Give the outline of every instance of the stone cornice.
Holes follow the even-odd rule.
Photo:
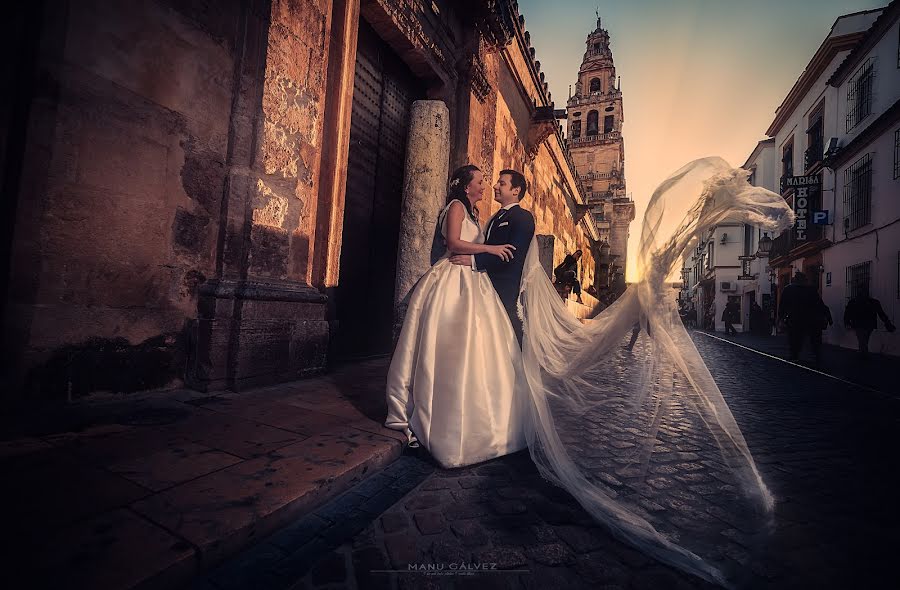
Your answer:
[[[865,37],[865,32],[857,32],[828,38],[822,43],[803,72],[793,86],[782,103],[776,110],[776,115],[766,132],[766,136],[775,136],[782,127],[790,118],[797,107],[812,87],[816,80],[822,75],[837,53],[851,49]]]

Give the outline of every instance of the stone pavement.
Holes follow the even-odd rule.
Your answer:
[[[883,393],[896,396],[900,395],[900,358],[879,354],[872,354],[867,358],[862,358],[856,350],[837,346],[825,343],[822,347],[822,358],[819,369],[828,374]],[[697,330],[695,334],[722,339],[785,360],[789,355],[789,347],[786,333],[775,336],[757,336],[750,333],[740,333],[736,335],[727,336],[722,333],[701,331]],[[801,352],[800,359],[796,364],[811,368],[816,368],[812,352],[807,342]]]
[[[0,418],[0,471],[3,475],[0,498],[8,514],[4,516],[4,533],[15,542],[4,576],[5,588],[94,588],[110,590],[138,587],[176,588],[231,554],[293,521],[396,460],[401,454],[403,435],[383,428],[386,358],[344,366],[326,376],[243,393],[205,394],[188,390],[91,399],[66,405],[53,404]]]
[[[755,458],[763,478],[777,500],[772,529],[761,534],[750,527],[734,503],[733,489],[721,464],[710,457],[715,453],[673,407],[658,430],[663,452],[655,453],[649,474],[632,474],[627,469],[628,433],[617,430],[616,421],[590,416],[582,429],[584,458],[618,496],[637,505],[662,528],[686,544],[696,541],[717,565],[730,572],[737,588],[892,588],[898,580],[893,551],[899,518],[892,476],[899,409],[897,400],[697,333],[694,339],[729,404]],[[437,469],[425,453],[407,457],[338,498],[316,514],[293,524],[293,535],[283,532],[198,582],[196,587],[222,589],[259,587],[304,589],[437,588],[705,588],[711,585],[654,561],[613,538],[565,493],[540,478],[527,452],[456,470]],[[408,572],[410,564],[432,564],[433,572]],[[499,569],[477,572],[480,563]]]

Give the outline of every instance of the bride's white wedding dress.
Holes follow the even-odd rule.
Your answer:
[[[720,390],[679,318],[669,281],[699,236],[724,220],[749,224],[774,234],[791,226],[795,216],[779,194],[748,184],[749,171],[733,168],[720,158],[710,157],[691,162],[665,179],[653,193],[644,216],[638,258],[640,281],[590,322],[581,323],[566,308],[540,264],[534,240],[526,258],[518,306],[525,328],[521,357],[506,314],[486,276],[443,259],[428,271],[416,288],[390,372],[388,387],[389,426],[404,429],[408,425],[448,467],[472,463],[522,448],[522,431],[534,463],[544,478],[565,489],[606,529],[651,556],[708,580],[730,586],[740,575],[722,555],[736,526],[750,539],[751,529],[763,545],[775,502],[757,469],[748,446]],[[624,345],[637,321],[648,335],[636,351],[624,353]],[[464,225],[462,240],[480,240],[480,229],[471,220]]]
[[[522,374],[521,351],[507,314],[486,273],[475,271],[470,267],[451,264],[446,253],[414,286],[403,327],[389,369],[387,385],[388,414],[385,425],[415,436],[441,465],[448,468],[468,465],[525,449],[527,382]],[[480,226],[466,214],[462,224],[460,239],[477,244],[484,243],[484,234]],[[446,238],[448,204],[442,212],[442,234]]]

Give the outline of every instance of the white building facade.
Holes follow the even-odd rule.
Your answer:
[[[874,253],[866,249],[869,235],[886,238],[883,225],[897,218],[897,209],[883,203],[877,216],[875,202],[887,198],[890,191],[897,193],[896,183],[892,178],[893,132],[883,129],[881,135],[849,144],[897,101],[896,89],[891,96],[889,89],[897,87],[898,41],[896,26],[897,1],[887,8],[839,16],[829,33],[783,101],[766,133],[774,142],[778,184],[777,188],[798,215],[798,224],[775,238],[769,258],[777,298],[796,272],[803,271],[819,292],[831,311],[836,324],[824,332],[824,341],[855,347],[855,339],[844,329],[842,318],[844,308],[851,293],[846,284],[847,273],[854,273],[854,283],[867,271],[870,279],[876,274]],[[895,23],[884,31],[888,38],[892,29],[893,59],[890,69],[879,66],[880,79],[869,68],[871,64],[889,62],[886,55],[879,60],[879,52],[890,52],[872,40],[873,30],[884,28],[893,13]],[[895,234],[880,246],[894,248],[892,272],[882,267],[880,279],[873,281],[873,295],[887,303],[876,284],[886,284],[888,274],[896,279],[898,241]],[[800,177],[818,184],[808,187],[794,187],[784,179]],[[876,333],[871,342],[872,351],[888,352],[880,335]],[[854,215],[848,240],[843,235],[844,219]],[[853,211],[844,206],[846,189],[856,196],[849,199]],[[884,197],[876,196],[875,186],[879,181]],[[847,99],[850,87],[859,99]],[[885,172],[876,174],[876,165]],[[882,120],[879,129],[889,124]],[[851,116],[860,119],[851,124]]]
[[[844,326],[842,318],[847,301],[864,288],[880,301],[887,315],[896,323],[900,316],[900,3],[894,1],[875,22],[863,38],[828,80],[828,92],[835,100],[826,102],[835,122],[836,150],[827,161],[833,172],[834,197],[832,204],[834,215],[829,247],[824,251],[822,264],[825,277],[823,299],[835,315],[835,326],[826,333],[826,341],[843,346],[856,347],[855,334]],[[880,320],[870,342],[870,351],[900,356],[900,334],[887,332]]]

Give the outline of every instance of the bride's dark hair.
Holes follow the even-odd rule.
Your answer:
[[[478,213],[478,209],[471,204],[466,194],[465,189],[474,177],[474,172],[481,170],[476,166],[469,164],[456,169],[451,176],[447,201],[448,206],[452,200],[460,200],[465,207],[470,217],[477,219]]]

